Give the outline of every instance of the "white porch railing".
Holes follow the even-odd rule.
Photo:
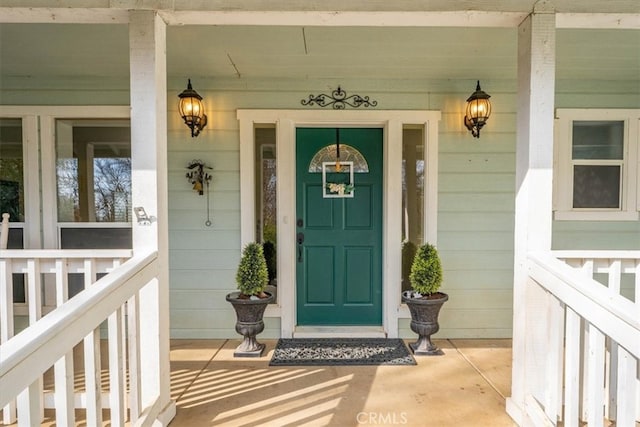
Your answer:
[[[618,427],[634,427],[640,419],[640,382],[639,378],[640,342],[640,251],[556,251],[552,253],[530,253],[528,265],[529,276],[527,298],[535,310],[527,313],[525,410],[527,417],[537,425],[556,425],[561,420],[564,426],[578,426],[584,421],[591,427],[603,426],[606,420],[615,421]]]
[[[132,250],[4,250],[0,252],[0,318],[1,336],[0,357],[0,405],[3,409],[3,423],[8,424],[18,421],[19,425],[39,425],[43,417],[45,407],[55,407],[56,425],[75,425],[75,408],[86,409],[87,425],[102,425],[102,408],[110,408],[110,426],[122,426],[128,418],[132,424],[154,417],[141,407],[141,371],[145,369],[140,363],[139,308],[139,292],[158,275],[157,253],[153,252],[131,257]],[[14,336],[13,274],[25,274],[29,326]],[[45,283],[54,283],[57,308],[42,317],[42,290]],[[75,387],[76,374],[82,369],[74,369],[73,348],[83,343],[84,363],[84,387]],[[102,384],[100,343],[101,331],[106,334],[108,346],[108,386]],[[68,273],[82,273],[84,282],[84,290],[68,299]],[[43,375],[50,367],[54,368],[53,391],[43,391]],[[100,272],[108,274],[96,281]]]

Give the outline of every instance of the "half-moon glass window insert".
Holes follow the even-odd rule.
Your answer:
[[[353,162],[353,172],[358,173],[368,173],[369,169],[368,164],[363,155],[358,150],[351,146],[344,144],[340,144],[340,162]],[[337,152],[336,145],[332,144],[321,149],[315,154],[310,163],[308,173],[321,173],[323,162],[336,162],[336,156]]]

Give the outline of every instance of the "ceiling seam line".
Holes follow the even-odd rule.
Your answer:
[[[306,36],[305,27],[302,27],[302,31],[303,41],[304,45],[305,55],[308,55],[309,54],[308,49],[306,38]]]
[[[229,53],[227,53],[227,56],[229,60],[235,71],[238,78],[241,78],[241,74],[239,70],[234,62],[231,57]]]

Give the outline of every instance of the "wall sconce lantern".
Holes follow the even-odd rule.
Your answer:
[[[486,123],[491,113],[491,104],[489,100],[490,95],[481,90],[479,80],[475,91],[467,100],[466,113],[464,119],[464,123],[467,129],[471,131],[473,137],[479,138],[480,134],[480,130]]]
[[[180,99],[179,104],[179,112],[185,123],[191,130],[191,136],[194,137],[198,136],[202,129],[206,128],[207,120],[207,116],[204,112],[204,106],[202,102],[202,98],[192,87],[190,80],[188,78],[188,86],[183,92],[178,95]]]

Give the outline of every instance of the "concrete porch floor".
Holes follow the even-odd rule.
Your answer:
[[[433,340],[446,354],[438,357],[416,357],[417,366],[350,366],[268,367],[277,340],[258,340],[267,346],[263,357],[252,359],[233,358],[233,351],[241,340],[172,340],[171,345],[172,396],[177,405],[177,413],[171,427],[230,426],[297,426],[386,426],[401,425],[413,427],[476,426],[513,426],[515,422],[505,413],[505,398],[510,395],[511,375],[511,340]]]

